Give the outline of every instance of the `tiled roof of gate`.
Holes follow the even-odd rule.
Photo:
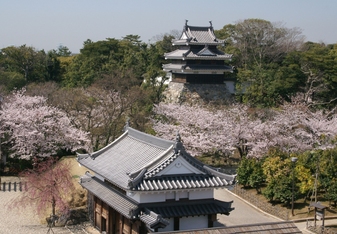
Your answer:
[[[127,126],[125,133],[116,140],[104,148],[91,154],[78,154],[78,162],[116,186],[124,190],[152,191],[159,190],[165,190],[186,189],[220,187],[233,184],[235,180],[235,175],[228,175],[220,173],[204,164],[187,153],[184,148],[180,140],[175,142],[162,139],[138,131]],[[178,157],[182,158],[187,163],[201,172],[197,175],[189,176],[183,174],[173,175],[173,177],[158,176],[158,174],[174,162]]]
[[[101,150],[91,154],[79,154],[78,159],[79,163],[98,174],[102,176],[112,183],[124,189],[128,188],[128,181],[130,178],[128,173],[133,173],[139,171],[148,165],[163,157],[169,156],[174,154],[171,149],[174,143],[173,141],[168,141],[143,133],[131,128],[127,128],[127,131],[119,138]]]
[[[212,187],[214,188],[219,187],[228,186],[231,181],[226,179],[215,176],[207,175],[199,175],[192,174],[188,175],[166,176],[158,177],[154,177],[154,178],[141,181],[135,188],[135,190],[140,191],[152,191],[165,190],[188,189],[194,189]]]
[[[198,200],[178,201],[158,203],[153,203],[141,204],[141,205],[165,218],[189,216],[193,216],[213,214],[223,214],[228,215],[235,208],[231,208],[232,202],[226,202],[213,199],[206,199],[202,200]]]
[[[139,215],[140,220],[147,224],[148,227],[152,229],[158,228],[162,228],[166,227],[169,223],[169,221],[161,216],[161,215],[149,210],[146,207],[143,212],[142,210]]]
[[[85,175],[81,177],[80,184],[85,188],[92,193],[97,197],[102,200],[110,206],[116,210],[124,216],[128,218],[132,218],[134,216],[134,212],[136,211],[138,207],[138,203],[133,200],[130,199],[123,194],[111,188],[110,188],[101,181],[96,178],[88,173],[85,174]]]

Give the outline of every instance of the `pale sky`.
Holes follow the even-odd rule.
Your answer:
[[[147,43],[156,35],[168,33],[172,30],[181,30],[187,18],[189,26],[208,26],[211,20],[215,29],[220,29],[227,24],[233,24],[237,21],[252,18],[257,18],[267,20],[271,22],[281,22],[288,28],[298,27],[302,29],[307,41],[330,43],[337,43],[337,0],[208,0],[173,0],[169,1],[157,0],[46,0],[0,0],[0,48],[11,46],[19,46],[24,44],[45,50],[57,49],[60,45],[66,46],[74,53],[78,53],[83,46],[83,42],[88,39],[95,41],[111,38],[120,39],[129,34],[139,35],[141,40]]]

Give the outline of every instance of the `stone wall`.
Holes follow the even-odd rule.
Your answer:
[[[219,103],[226,103],[230,102],[234,98],[232,94],[228,91],[226,84],[190,84],[184,83],[170,82],[167,88],[164,92],[164,102],[169,103],[176,103],[183,104],[181,103],[196,104]]]

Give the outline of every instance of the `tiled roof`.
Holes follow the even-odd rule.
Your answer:
[[[212,26],[212,25],[204,27],[200,26],[193,26],[187,25],[187,21],[184,27],[183,30],[181,37],[177,40],[173,40],[173,45],[179,45],[198,44],[219,45],[223,44],[225,42],[222,40],[217,39],[214,34],[214,30]]]
[[[205,199],[203,200],[176,201],[160,203],[149,203],[141,205],[165,218],[178,217],[196,216],[200,215],[217,214],[223,214],[228,215],[234,208],[231,207],[232,202],[225,202],[213,199]]]
[[[225,65],[205,65],[197,64],[191,65],[173,64],[169,63],[171,64],[167,64],[163,65],[163,70],[168,71],[184,72],[188,73],[192,73],[195,71],[201,72],[202,71],[210,71],[227,72],[231,72],[233,71],[233,67]]]
[[[86,189],[92,193],[97,197],[102,200],[110,206],[116,210],[124,216],[130,219],[132,219],[138,207],[138,203],[128,198],[128,197],[114,189],[108,186],[101,181],[87,173],[87,174],[81,177],[80,184]]]
[[[232,56],[231,54],[226,54],[219,50],[215,48],[210,49],[210,48],[206,46],[205,48],[199,49],[194,48],[188,49],[178,49],[174,51],[167,53],[164,54],[165,58],[168,59],[181,59],[186,60],[190,59],[207,60],[229,60],[233,57]]]
[[[286,222],[281,222],[261,223],[255,224],[241,225],[229,227],[223,227],[209,228],[197,230],[172,231],[168,232],[161,232],[161,234],[215,234],[213,233],[222,234],[231,234],[236,233],[234,234],[248,233],[271,234],[276,234],[274,233],[283,234],[300,234],[302,233],[295,224],[291,221],[284,221]]]
[[[147,224],[148,227],[152,229],[158,228],[162,228],[166,227],[169,223],[169,221],[161,216],[161,215],[149,210],[146,207],[143,212],[142,210],[139,215],[140,220]]]
[[[130,178],[128,174],[132,174],[141,170],[149,164],[153,163],[156,159],[165,157],[165,154],[169,155],[173,155],[173,150],[168,151],[174,143],[173,141],[168,141],[152,136],[140,132],[129,127],[126,132],[118,139],[101,150],[91,154],[78,154],[78,162],[89,169],[99,174],[115,185],[125,189],[128,187],[128,181]]]
[[[161,139],[138,131],[127,126],[125,134],[106,147],[99,151],[89,154],[78,154],[78,162],[111,183],[125,190],[145,191],[166,190],[221,187],[233,184],[235,180],[235,175],[228,175],[218,172],[207,166],[187,153],[179,139],[175,142]],[[183,161],[199,171],[201,173],[196,175],[177,174],[172,177],[164,176],[159,174],[178,159]]]
[[[154,177],[151,179],[145,179],[135,187],[135,190],[141,191],[170,190],[185,189],[189,189],[206,188],[211,187],[213,188],[227,186],[234,181],[227,181],[226,179],[215,176],[207,175],[198,175],[192,174],[190,175],[167,176],[159,177]]]

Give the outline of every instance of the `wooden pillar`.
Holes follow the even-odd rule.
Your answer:
[[[131,234],[139,234],[140,232],[140,230],[141,222],[137,220],[138,221],[133,222],[132,227],[132,229]]]
[[[101,200],[99,198],[95,197],[95,206],[94,213],[95,211],[94,220],[94,224],[96,228],[98,228],[101,232],[101,218],[102,220],[101,211],[101,206],[102,208]]]
[[[214,223],[216,220],[216,216],[218,215],[214,214],[209,214],[208,217],[208,228],[210,228],[214,227]]]
[[[109,206],[103,202],[102,203],[102,207],[101,205],[102,209],[101,214],[102,218],[101,227],[101,232],[106,231],[104,232],[108,233],[110,232],[109,223]]]
[[[179,229],[180,225],[180,221],[179,217],[174,217],[174,231],[180,230]]]
[[[119,215],[119,232],[117,233],[122,234],[123,234],[123,216],[121,215]]]

